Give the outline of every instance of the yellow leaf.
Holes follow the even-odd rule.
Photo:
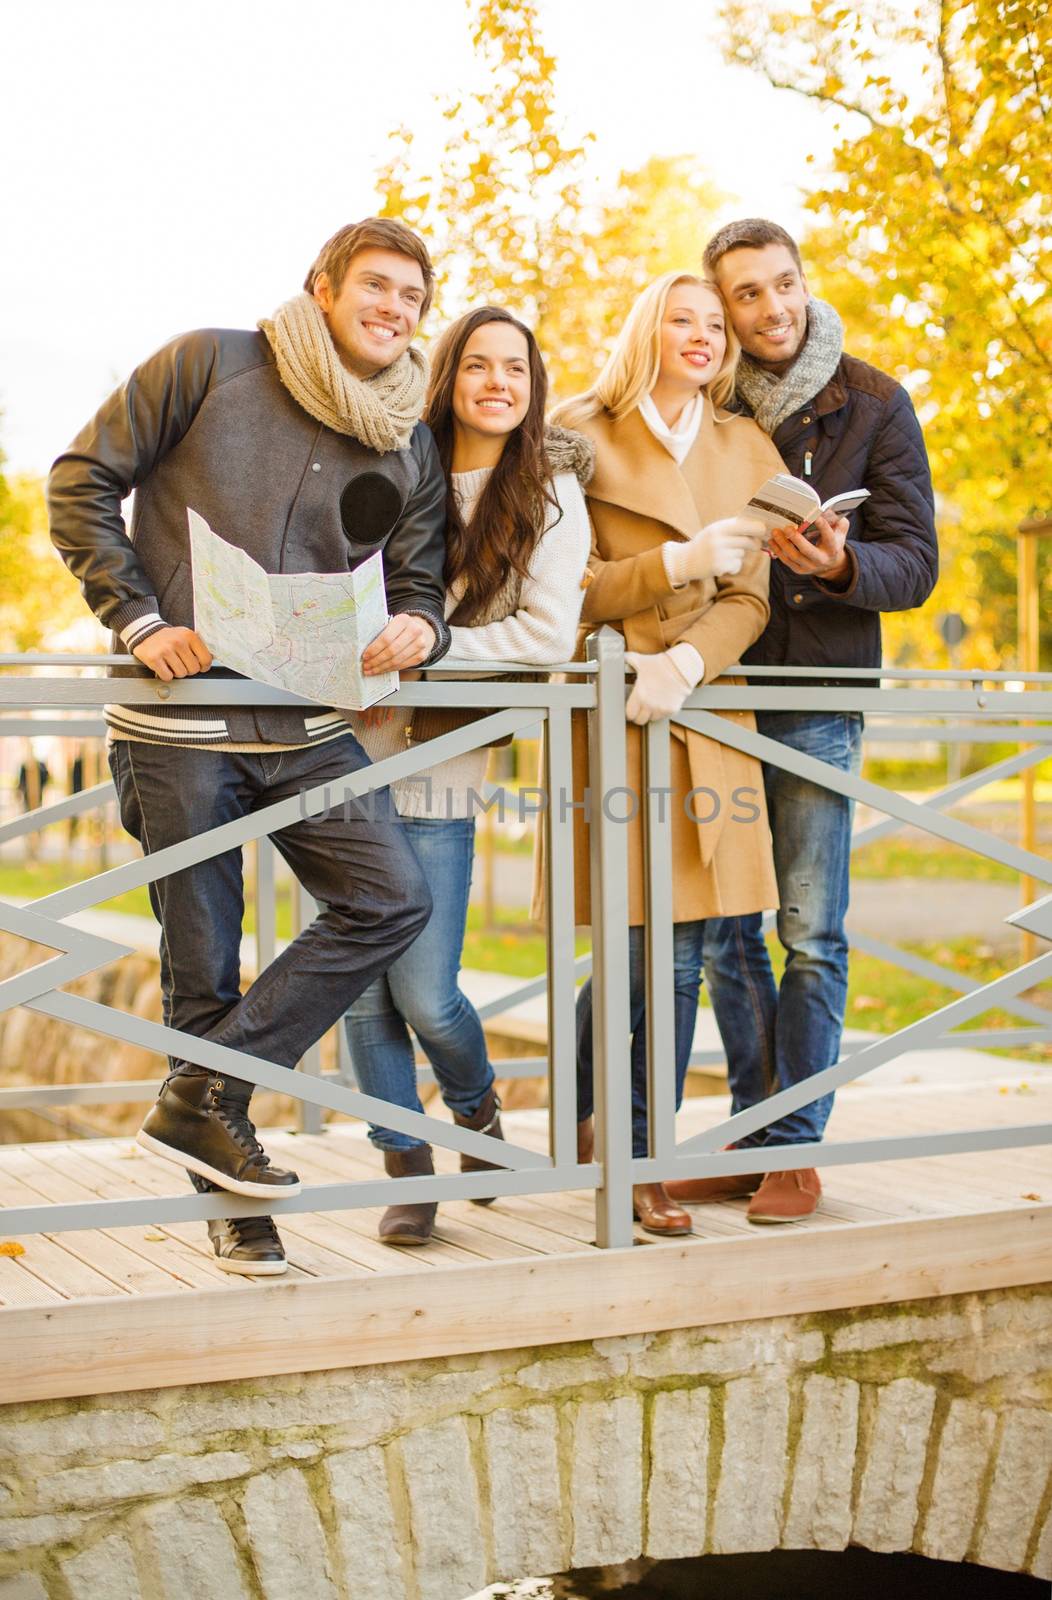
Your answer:
[[[20,1243],[14,1240],[5,1240],[0,1242],[0,1257],[16,1258],[25,1254],[25,1247]]]

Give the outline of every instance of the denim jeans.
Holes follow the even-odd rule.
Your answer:
[[[432,1065],[443,1099],[451,1111],[468,1117],[478,1110],[494,1080],[480,1018],[458,984],[474,857],[475,818],[432,819],[405,818],[403,824],[431,892],[434,908],[429,924],[413,945],[361,994],[346,1016],[347,1035],[355,1076],[361,1091],[410,1110],[421,1111],[410,1026]],[[400,1132],[373,1125],[369,1139],[383,1150],[403,1150],[426,1142]]]
[[[680,1106],[693,1041],[701,980],[705,921],[699,920],[674,924],[673,967],[675,1052],[674,1060],[676,1109]],[[645,948],[643,927],[635,926],[629,929],[629,993],[631,1041],[632,1156],[645,1157],[648,1153]],[[592,986],[590,978],[579,992],[577,1002],[577,1085],[578,1119],[582,1121],[594,1113],[592,1002]]]
[[[294,822],[270,836],[302,884],[324,909],[240,995],[240,949],[244,903],[241,849],[237,848],[165,876],[150,885],[151,904],[161,926],[160,956],[164,1019],[170,1026],[291,1068],[357,997],[419,935],[431,911],[430,894],[387,791],[336,805],[328,813]],[[237,753],[115,740],[109,754],[124,826],[149,854],[370,765],[358,741],[348,733],[317,748],[263,753]],[[199,1070],[173,1057],[171,1071]]]
[[[775,983],[759,915],[708,920],[705,936],[704,965],[711,1000],[726,1052],[733,1113],[740,1111],[835,1064],[839,1056],[847,992],[848,948],[843,922],[848,908],[853,801],[765,762],[764,779],[781,907],[777,914],[777,931],[787,955],[780,988]],[[844,771],[858,772],[861,756],[862,716],[854,714],[758,712],[758,732]],[[743,1146],[813,1142],[821,1139],[834,1102],[830,1093],[739,1141]]]

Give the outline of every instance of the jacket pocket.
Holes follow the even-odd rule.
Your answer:
[[[180,561],[158,596],[158,609],[163,620],[171,626],[193,628],[194,621],[192,569],[188,562]]]

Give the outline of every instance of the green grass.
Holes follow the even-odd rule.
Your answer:
[[[956,847],[935,842],[921,844],[889,837],[861,847],[852,854],[851,877],[859,879],[895,879],[903,877],[962,881],[1019,882],[1019,875],[1001,864]]]

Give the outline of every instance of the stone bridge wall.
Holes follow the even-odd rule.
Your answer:
[[[553,1347],[4,1408],[0,1415],[0,1600],[422,1600],[463,1600],[493,1581],[627,1561],[643,1553],[662,1558],[792,1547],[839,1549],[847,1544],[1052,1575],[1052,1288],[996,1293]]]

